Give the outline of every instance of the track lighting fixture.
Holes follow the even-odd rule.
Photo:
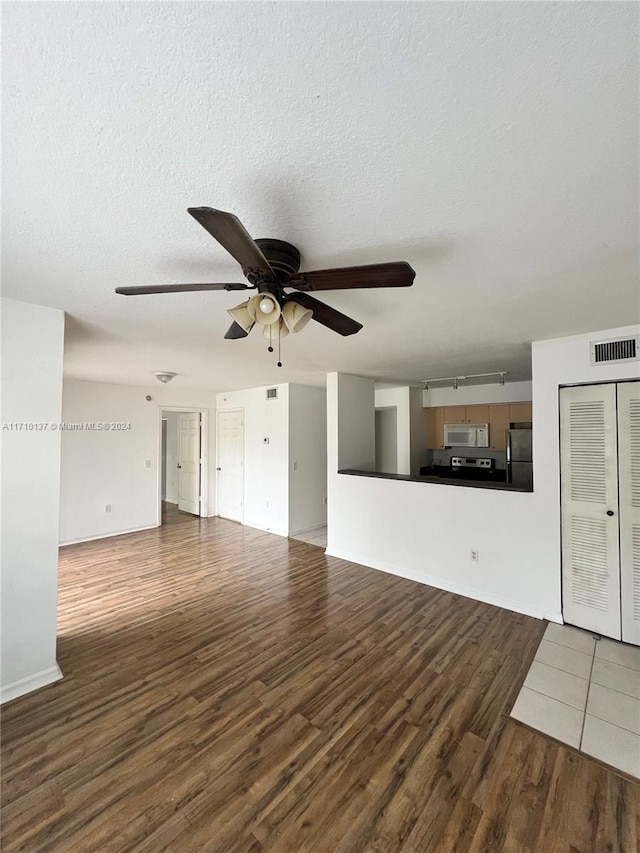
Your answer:
[[[429,385],[433,383],[452,383],[453,389],[457,390],[459,387],[459,383],[467,380],[494,377],[498,377],[498,381],[500,385],[504,386],[505,382],[505,376],[508,375],[508,371],[498,371],[500,372],[454,376],[448,377],[434,378],[423,380],[423,387],[425,391],[429,389]]]

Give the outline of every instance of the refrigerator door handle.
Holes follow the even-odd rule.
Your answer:
[[[511,445],[511,434],[508,429],[506,432],[506,472],[507,470],[506,480],[507,484],[512,482],[511,458],[512,456]]]

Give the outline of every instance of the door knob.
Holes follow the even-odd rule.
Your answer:
[[[614,515],[614,511],[610,510],[609,510],[606,512],[607,516],[611,516],[610,517]]]
[[[216,470],[219,471],[221,470],[221,467],[217,467]]]
[[[181,466],[178,462],[177,467],[179,469],[181,469]]]

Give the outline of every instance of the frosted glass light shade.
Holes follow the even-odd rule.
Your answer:
[[[259,323],[266,326],[274,324],[279,320],[281,313],[281,309],[277,300],[272,294],[266,293],[262,293],[251,297],[247,304],[247,310],[250,318]],[[270,303],[272,310],[268,312],[261,310],[261,303]]]
[[[277,324],[268,325],[264,327],[263,334],[266,339],[271,338],[271,342],[274,343],[278,340],[278,334],[281,340],[289,334],[289,330],[288,330],[281,317]]]
[[[298,303],[293,301],[286,301],[282,309],[282,318],[287,329],[293,333],[299,332],[313,317],[313,311],[304,307]]]
[[[255,319],[251,318],[248,308],[249,302],[247,301],[231,309],[228,309],[227,312],[238,325],[247,333],[251,330],[255,323]]]

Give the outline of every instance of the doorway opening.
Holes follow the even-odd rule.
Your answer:
[[[158,525],[208,516],[207,423],[207,410],[178,407],[163,407],[160,411],[160,434],[158,492]]]
[[[397,422],[398,418],[396,406],[375,408],[375,471],[383,473],[398,474],[398,445]]]

